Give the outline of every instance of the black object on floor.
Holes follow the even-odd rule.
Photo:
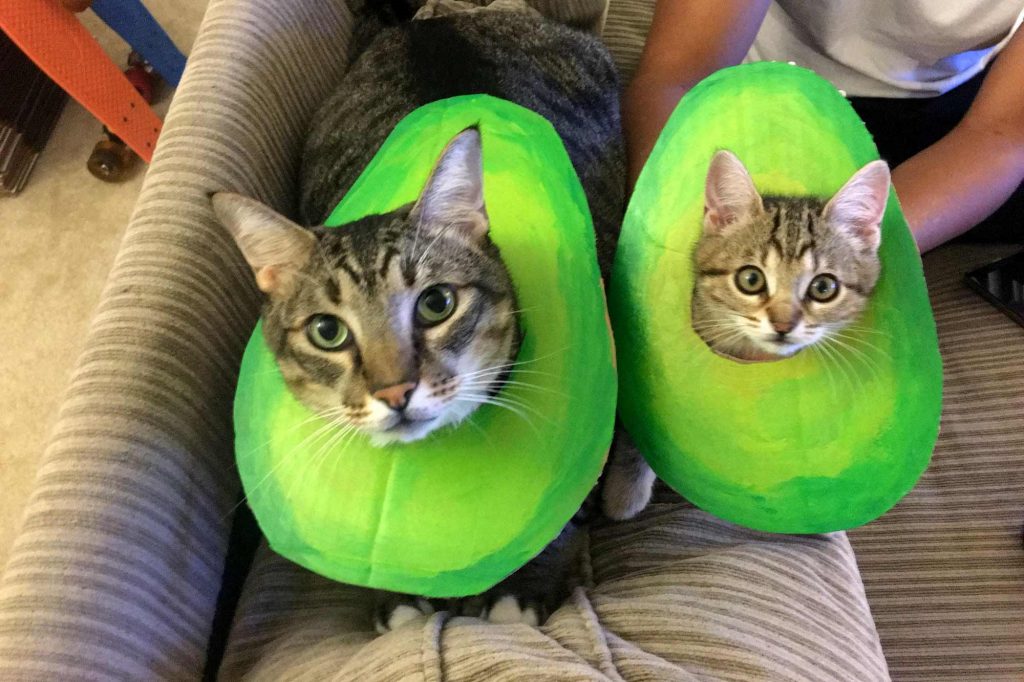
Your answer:
[[[1018,253],[967,273],[965,279],[968,285],[1018,324],[1024,327],[1024,251]]]
[[[14,195],[22,190],[42,150],[49,139],[68,98],[66,93],[43,73],[4,33],[0,31],[0,92],[4,93],[0,100],[0,194]]]

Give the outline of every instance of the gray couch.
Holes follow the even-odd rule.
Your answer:
[[[232,457],[231,402],[241,352],[258,313],[258,297],[246,267],[210,213],[208,193],[225,188],[258,197],[286,212],[293,210],[294,178],[303,131],[313,108],[344,70],[356,2],[214,0],[208,11],[42,465],[23,529],[0,581],[0,680],[197,679],[203,676],[210,638],[228,637],[222,679],[467,680],[869,680],[1014,679],[1024,670],[1024,560],[1019,541],[1024,505],[1024,333],[960,285],[964,270],[999,254],[997,247],[949,247],[928,256],[926,264],[946,367],[946,402],[942,434],[931,468],[908,498],[882,519],[852,533],[801,537],[771,536],[741,529],[694,509],[664,490],[637,520],[592,527],[578,572],[580,586],[542,629],[493,625],[441,613],[378,638],[372,630],[367,591],[329,582],[259,549],[232,624],[213,627],[240,486]],[[613,0],[604,33],[626,74],[636,62],[653,0]],[[536,0],[535,6],[568,17],[592,4],[584,0]]]

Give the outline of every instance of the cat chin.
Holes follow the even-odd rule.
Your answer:
[[[782,346],[766,344],[757,344],[758,348],[761,352],[779,359],[785,359],[793,356],[803,349],[806,345],[790,345]]]
[[[428,420],[401,423],[385,430],[367,431],[371,444],[375,447],[384,447],[398,443],[409,443],[421,440],[446,424],[440,419],[436,418]]]
[[[783,360],[795,355],[806,347],[806,345],[791,345],[785,346],[769,345],[753,339],[746,342],[734,344],[728,348],[720,346],[709,346],[710,349],[718,355],[727,359],[744,364],[754,363],[773,362]]]
[[[365,430],[373,447],[386,447],[391,445],[415,442],[426,438],[435,432],[456,425],[465,419],[469,414],[456,414],[450,411],[433,418],[416,421],[408,421],[395,425],[383,430]]]

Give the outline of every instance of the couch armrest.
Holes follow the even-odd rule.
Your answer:
[[[223,188],[243,192],[288,210],[307,117],[346,65],[354,2],[213,1],[208,9],[183,80],[173,102],[156,152],[44,458],[21,532],[0,583],[0,679],[199,678],[220,585],[233,509],[239,487],[232,451],[231,404],[241,352],[258,314],[258,298],[247,269],[230,239],[213,220],[207,193]]]

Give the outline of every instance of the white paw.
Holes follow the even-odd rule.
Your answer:
[[[539,627],[539,619],[536,609],[531,606],[524,608],[520,607],[518,599],[512,596],[504,596],[495,602],[484,616],[489,622],[497,624],[511,624],[520,623],[535,627]]]
[[[417,599],[415,604],[400,604],[394,608],[388,616],[385,623],[378,619],[375,623],[375,629],[380,634],[385,634],[390,631],[398,628],[405,624],[413,621],[419,618],[433,614],[434,610],[431,604],[426,599]]]

